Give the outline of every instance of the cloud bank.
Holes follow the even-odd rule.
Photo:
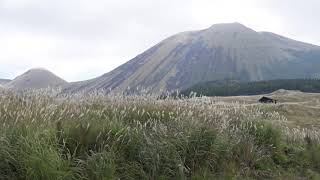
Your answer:
[[[0,6],[0,78],[12,78],[33,67],[45,67],[68,81],[78,81],[93,78],[107,72],[124,63],[165,38],[178,32],[191,30],[204,29],[216,23],[239,22],[258,31],[272,31],[296,39],[320,45],[320,24],[317,19],[320,14],[317,10],[320,6],[320,2],[316,0],[285,0],[281,1],[271,0],[245,0],[241,1],[223,0],[126,0],[70,0],[66,1],[60,0],[1,0]]]

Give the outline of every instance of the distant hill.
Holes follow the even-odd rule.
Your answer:
[[[207,29],[197,31],[185,32],[177,34],[168,38],[112,71],[94,79],[86,81],[73,83],[66,88],[66,92],[88,91],[104,89],[111,89],[122,92],[127,90],[129,87],[131,92],[140,87],[146,88],[151,92],[155,92],[178,89],[182,90],[202,82],[213,81],[227,79],[235,79],[242,82],[281,79],[320,78],[320,47],[313,45],[297,41],[269,32],[258,32],[238,23],[231,23],[229,24],[216,24]]]
[[[56,88],[61,87],[66,85],[67,83],[66,81],[60,78],[46,69],[36,68],[37,69],[32,69],[28,71],[17,77],[10,82],[6,84],[5,83],[5,87],[10,89],[17,90],[33,89],[52,88]]]
[[[0,85],[4,85],[12,80],[6,79],[0,79]]]
[[[228,80],[226,81],[216,81],[200,83],[182,91],[181,94],[188,96],[191,92],[195,92],[197,95],[212,96],[231,96],[252,95],[267,94],[275,91],[279,93],[283,91],[276,91],[280,89],[292,90],[296,90],[304,92],[316,93],[320,93],[320,80],[312,79],[287,79],[283,80],[276,80],[253,82],[246,82],[246,83],[235,81]]]

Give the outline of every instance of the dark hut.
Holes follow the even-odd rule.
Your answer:
[[[271,98],[270,98],[263,96],[265,97],[260,98],[259,101],[261,103],[275,103],[276,105],[277,102],[278,101]]]

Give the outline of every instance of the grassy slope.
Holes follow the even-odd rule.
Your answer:
[[[317,129],[307,131],[287,128],[285,118],[275,112],[265,112],[264,108],[268,106],[242,104],[217,101],[213,98],[199,98],[179,100],[160,100],[147,96],[127,97],[112,95],[107,96],[99,94],[88,96],[58,97],[45,93],[34,93],[17,96],[7,92],[2,92],[0,99],[0,179],[131,179],[202,179],[227,178],[231,179],[292,178],[319,178],[320,148]]]

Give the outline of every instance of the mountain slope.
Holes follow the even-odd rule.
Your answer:
[[[200,82],[228,79],[233,79],[241,81],[252,81],[276,79],[283,79],[317,77],[320,75],[320,47],[286,38],[272,33],[264,32],[257,32],[238,23],[233,23],[229,24],[216,24],[205,30],[180,33],[168,38],[126,63],[112,71],[92,80],[74,83],[65,90],[70,92],[79,91],[89,91],[97,89],[114,89],[118,91],[125,91],[129,86],[132,90],[138,87],[144,87],[153,92],[165,90],[184,89]]]
[[[55,88],[64,86],[68,83],[66,81],[60,78],[49,71],[45,69],[42,69],[38,68],[36,69],[32,69],[17,77],[13,80],[5,85],[6,88],[17,90],[34,89],[51,88]]]

